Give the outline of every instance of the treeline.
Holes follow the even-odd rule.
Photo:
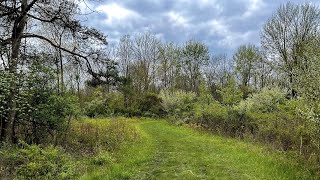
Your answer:
[[[71,131],[71,121],[84,114],[90,117],[105,116],[138,116],[167,117],[175,123],[199,126],[227,136],[251,139],[272,144],[276,147],[285,150],[294,150],[319,163],[320,145],[319,95],[320,75],[320,9],[312,4],[297,5],[290,3],[281,6],[265,24],[261,33],[261,47],[250,45],[241,45],[230,59],[225,55],[210,54],[208,46],[196,40],[190,40],[182,44],[164,42],[151,33],[144,33],[124,36],[113,46],[107,44],[105,36],[97,30],[82,25],[78,17],[82,15],[78,7],[80,2],[59,0],[50,2],[22,0],[18,1],[1,1],[0,18],[0,97],[1,143],[16,144],[21,140],[29,144],[63,144]]]
[[[121,38],[120,42],[110,50],[109,59],[114,62],[114,68],[101,69],[101,74],[105,74],[105,81],[94,79],[88,81],[87,85],[97,85],[101,88],[95,89],[89,86],[81,91],[82,96],[89,97],[84,104],[86,115],[93,117],[99,115],[154,116],[169,116],[171,120],[179,124],[184,123],[197,125],[228,136],[253,139],[262,142],[269,143],[282,150],[293,150],[311,159],[319,161],[319,135],[320,125],[318,117],[319,111],[319,57],[320,13],[319,8],[311,4],[296,5],[288,3],[281,6],[264,25],[261,32],[261,48],[250,44],[240,46],[234,54],[231,59],[224,55],[212,55],[204,43],[194,40],[190,40],[183,44],[178,44],[163,42],[150,33],[137,34],[132,36],[127,35]]]

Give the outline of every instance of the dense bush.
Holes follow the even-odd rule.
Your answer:
[[[105,93],[100,89],[96,89],[91,98],[85,103],[84,114],[89,117],[106,116],[115,116],[119,115],[130,116],[149,116],[156,117],[163,116],[165,113],[164,109],[162,105],[162,99],[158,95],[154,93],[150,93],[142,94],[138,97],[136,97],[135,102],[131,102],[128,106],[125,106],[125,98],[123,94],[116,92]]]
[[[42,58],[35,58],[29,66],[28,72],[22,71],[18,73],[16,78],[17,88],[17,95],[15,96],[16,104],[16,112],[13,135],[14,142],[18,143],[18,139],[22,140],[30,144],[33,143],[37,144],[42,143],[51,143],[51,139],[56,140],[57,136],[61,135],[67,128],[69,120],[77,115],[79,111],[78,103],[78,99],[74,96],[65,93],[57,94],[52,84],[54,80],[54,68],[45,65]],[[7,125],[8,109],[8,100],[9,84],[12,79],[6,71],[0,71],[0,97],[1,139],[4,135],[4,130]]]
[[[292,149],[298,149],[302,152],[302,145],[307,144],[310,138],[306,130],[306,121],[297,114],[297,110],[300,108],[303,103],[302,99],[292,100],[287,100],[285,97],[285,93],[279,89],[275,88],[276,89],[265,89],[258,93],[251,96],[245,100],[242,101],[237,105],[233,108],[238,117],[244,119],[246,123],[243,124],[248,131],[244,131],[251,134],[248,134],[255,139],[265,142],[270,143],[280,148],[285,150]]]
[[[139,110],[141,114],[141,115],[145,116],[149,116],[153,117],[158,116],[163,116],[164,114],[164,109],[162,105],[162,99],[156,94],[152,93],[148,93],[144,95],[139,105]]]
[[[78,154],[96,154],[101,150],[106,151],[110,151],[118,149],[124,143],[132,142],[140,138],[135,128],[129,125],[125,120],[121,119],[108,120],[98,119],[90,119],[92,120],[72,121],[71,131],[68,135],[66,141],[62,144],[65,148],[74,152]]]
[[[209,129],[213,130],[217,132],[222,132],[225,127],[228,120],[228,112],[227,107],[224,106],[217,102],[213,102],[215,103],[205,104],[197,103],[195,104],[194,113],[194,121]]]
[[[106,101],[103,95],[103,94],[100,89],[98,89],[94,91],[91,98],[85,103],[84,114],[88,116],[89,117],[95,117],[99,115],[106,115],[107,112]]]
[[[227,82],[226,86],[221,88],[221,90],[219,90],[219,93],[221,97],[221,103],[225,105],[231,105],[229,106],[239,103],[242,99],[243,95],[242,91],[238,88],[237,84],[233,77],[230,77]]]
[[[192,112],[195,100],[196,100],[196,94],[191,92],[177,91],[169,92],[171,91],[161,91],[159,96],[161,97],[162,101],[162,107],[163,105],[165,111],[172,117],[176,117],[178,119],[182,118],[186,120],[190,119],[191,115],[192,117]]]
[[[84,115],[89,116],[87,117],[107,116],[118,115],[125,114],[126,112],[124,105],[124,97],[121,93],[117,92],[113,92],[107,93],[103,92],[103,89],[99,88],[98,88],[93,91],[92,95],[88,98],[84,105]]]
[[[194,93],[174,92],[168,92],[164,91],[159,94],[163,101],[163,106],[170,116],[175,116],[174,121],[176,124],[185,123],[191,123],[199,125],[214,132],[232,137],[247,138],[262,142],[271,144],[275,147],[284,150],[294,150],[302,154],[310,154],[318,150],[315,144],[318,130],[314,128],[317,121],[313,120],[317,118],[306,106],[305,102],[302,98],[287,100],[285,92],[278,88],[265,88],[259,92],[251,95],[246,99],[233,104],[226,101],[226,97],[222,102],[213,101],[206,91],[201,91],[198,97]],[[229,86],[225,91],[222,87],[223,96],[233,99],[236,96],[227,95],[234,92]],[[241,93],[235,93],[239,95],[235,98],[239,99]],[[229,101],[234,103],[234,100]]]
[[[51,95],[46,98],[46,102],[33,106],[37,110],[32,112],[32,118],[35,123],[31,122],[30,125],[33,132],[30,136],[26,136],[26,140],[30,143],[41,143],[39,142],[45,143],[46,137],[50,139],[47,135],[51,135],[51,137],[54,141],[58,141],[56,136],[60,136],[68,130],[70,122],[72,118],[76,118],[79,114],[79,106],[77,102],[78,101],[75,96],[65,95],[62,96],[58,95]],[[46,128],[40,128],[44,126]]]
[[[16,177],[19,179],[70,179],[75,178],[76,174],[76,170],[77,164],[72,160],[71,156],[58,147],[49,146],[44,148],[36,145],[28,145],[24,143],[19,147],[3,146],[0,150],[1,159],[0,160],[0,166],[2,170],[5,169],[5,171],[0,171],[0,178],[9,179]]]

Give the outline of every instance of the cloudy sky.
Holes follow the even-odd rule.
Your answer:
[[[190,39],[193,39],[201,41],[208,45],[212,54],[219,54],[224,53],[231,55],[239,45],[249,43],[259,45],[261,28],[281,4],[289,2],[285,0],[101,0],[96,2],[90,1],[86,1],[86,5],[82,4],[81,9],[86,12],[90,11],[89,9],[96,11],[96,12],[87,16],[84,20],[87,25],[92,26],[100,30],[106,34],[110,43],[116,43],[121,36],[128,34],[131,35],[147,31],[151,32],[163,40],[170,42],[182,43]],[[320,0],[311,0],[307,1],[301,0],[292,0],[293,3],[302,3],[306,2],[320,5]]]

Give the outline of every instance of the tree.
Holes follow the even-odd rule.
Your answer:
[[[21,60],[20,55],[22,44],[26,46],[27,41],[23,42],[22,39],[33,39],[38,42],[43,41],[60,50],[83,59],[89,73],[94,74],[90,64],[90,59],[94,53],[92,46],[90,43],[97,42],[100,44],[106,44],[106,37],[94,29],[83,26],[80,23],[75,17],[78,11],[77,8],[79,1],[72,1],[58,0],[54,1],[26,0],[19,0],[15,1],[7,0],[3,0],[0,4],[0,47],[11,51],[8,60],[8,71],[13,80],[10,82],[10,92],[8,98],[8,113],[7,120],[4,126],[5,131],[4,135],[7,142],[15,143],[15,127],[17,112],[17,103],[15,98],[17,94],[17,87],[18,69],[21,64]],[[67,36],[78,46],[71,49],[55,42],[43,33],[44,28],[42,27],[49,25],[64,29],[71,36]],[[28,27],[27,25],[31,24],[34,26]]]
[[[147,92],[151,90],[155,91],[156,81],[156,74],[158,66],[159,60],[159,48],[160,42],[155,36],[148,32],[137,35],[133,42],[133,51],[134,61],[131,67],[131,73],[135,76],[131,78],[133,83],[137,89],[138,92],[143,93]]]
[[[231,65],[232,61],[228,60],[226,55],[225,54],[221,54],[219,55],[215,55],[210,58],[208,65],[204,68],[204,72],[205,78],[207,85],[210,89],[211,93],[214,98],[214,99],[219,101],[221,100],[221,96],[219,92],[218,91],[224,86],[225,86],[228,79],[231,75],[230,75],[232,70]]]
[[[252,78],[254,78],[256,72],[257,64],[257,63],[261,61],[261,56],[259,52],[258,48],[253,45],[241,45],[237,50],[233,57],[236,66],[235,69],[239,79],[240,79],[241,84],[241,88],[243,92],[244,96],[244,98],[246,98],[250,90],[250,83],[252,83]]]
[[[209,53],[208,47],[204,44],[203,43],[190,40],[185,45],[182,50],[181,58],[182,58],[184,74],[187,78],[188,83],[186,83],[186,90],[187,90],[199,93],[199,87],[201,79],[201,70],[202,66],[207,64],[210,58]]]
[[[129,75],[130,70],[129,68],[132,62],[133,58],[133,46],[132,42],[133,43],[129,35],[124,35],[126,36],[121,37],[117,49],[117,55],[119,63],[120,71],[125,78],[129,78],[130,74]]]
[[[222,104],[231,106],[240,102],[243,96],[243,93],[238,89],[236,81],[235,81],[233,76],[231,76],[230,78],[229,76],[227,83],[225,87],[224,87],[219,91],[221,95],[222,99]]]
[[[295,97],[297,94],[296,89],[294,89],[295,79],[296,75],[295,71],[298,66],[300,58],[299,58],[302,54],[307,46],[308,42],[315,38],[319,32],[320,18],[320,13],[319,9],[315,6],[310,4],[299,5],[295,5],[291,3],[286,4],[281,6],[268,22],[264,26],[262,33],[262,45],[267,54],[266,55],[269,60],[271,60],[275,68],[277,68],[280,73],[284,73],[287,81],[288,81],[288,87],[291,93],[291,97]]]
[[[163,43],[159,48],[159,58],[160,60],[158,73],[158,77],[161,82],[160,88],[168,89],[169,88],[174,88],[175,78],[176,80],[177,73],[178,67],[177,69],[179,57],[180,56],[179,49],[177,46],[172,43]]]

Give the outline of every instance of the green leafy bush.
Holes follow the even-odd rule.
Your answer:
[[[220,96],[221,94],[222,99],[221,103],[225,105],[229,105],[230,106],[239,103],[242,99],[243,95],[242,91],[238,88],[236,83],[233,77],[230,77],[228,80],[227,84],[226,86],[221,88],[221,90],[219,90]]]
[[[98,115],[105,115],[106,113],[106,105],[105,101],[103,97],[104,97],[100,89],[95,89],[92,95],[89,100],[86,101],[84,105],[84,114],[89,117],[95,117]]]
[[[97,165],[99,166],[104,165],[108,165],[112,163],[113,161],[113,160],[109,154],[108,152],[99,152],[99,153],[91,158],[90,163],[93,165]]]
[[[164,114],[164,109],[162,105],[162,100],[157,94],[151,93],[147,93],[142,99],[141,103],[140,101],[139,109],[142,115],[145,116],[163,116]]]
[[[46,64],[43,63],[43,58],[35,57],[29,67],[28,72],[24,71],[19,71],[16,76],[17,89],[17,93],[15,97],[16,103],[16,113],[14,131],[15,133],[13,141],[22,140],[30,144],[48,143],[49,142],[67,129],[66,127],[70,118],[77,116],[79,111],[77,98],[66,93],[58,95],[56,94],[56,90],[52,85],[54,82],[54,69]],[[0,135],[4,135],[3,131],[5,128],[7,121],[5,121],[8,116],[8,100],[9,84],[12,78],[7,71],[0,71],[0,110],[1,126],[2,126]]]
[[[305,118],[299,115],[298,111],[306,103],[301,99],[289,100],[285,98],[285,93],[277,88],[272,89],[264,89],[259,93],[254,94],[233,107],[235,117],[245,123],[242,124],[245,129],[244,133],[249,133],[254,139],[265,142],[270,143],[279,148],[285,150],[293,149],[298,150],[302,153],[302,151],[309,149],[310,139],[310,132],[308,129],[309,126]]]
[[[165,111],[171,116],[175,117],[178,119],[190,119],[193,115],[193,109],[194,103],[196,100],[196,94],[192,92],[176,91],[171,92],[169,91],[161,91],[159,96],[161,97],[162,101],[162,107],[163,105]]]
[[[264,89],[260,92],[252,95],[247,98],[246,100],[242,101],[237,105],[235,106],[235,110],[236,110],[240,113],[248,112],[249,111],[253,111],[265,113],[266,112],[273,112],[279,110],[280,105],[282,105],[286,104],[287,99],[285,97],[285,93],[281,90],[278,88],[273,88],[271,89]]]
[[[194,113],[194,118],[196,122],[209,129],[213,130],[217,132],[221,132],[225,126],[225,124],[227,121],[228,114],[227,107],[224,106],[217,102],[213,102],[215,103],[206,104],[198,103],[195,104]]]
[[[112,92],[106,95],[106,99],[107,113],[110,115],[120,115],[125,113],[124,102],[124,97],[122,93],[118,92]]]
[[[73,121],[71,127],[71,133],[67,135],[67,140],[63,143],[66,149],[78,154],[87,154],[92,155],[96,154],[102,150],[105,151],[111,151],[117,149],[126,143],[135,141],[139,139],[138,133],[135,128],[129,125],[125,120],[119,118],[114,120],[96,119],[86,119],[79,121]]]
[[[76,169],[77,165],[68,154],[58,147],[49,146],[44,148],[36,145],[28,145],[23,143],[21,148],[17,147],[7,146],[3,147],[0,151],[1,156],[0,165],[8,170],[12,174],[1,174],[0,177],[7,178],[9,175],[11,178],[16,177],[20,179],[71,179],[76,177]]]

